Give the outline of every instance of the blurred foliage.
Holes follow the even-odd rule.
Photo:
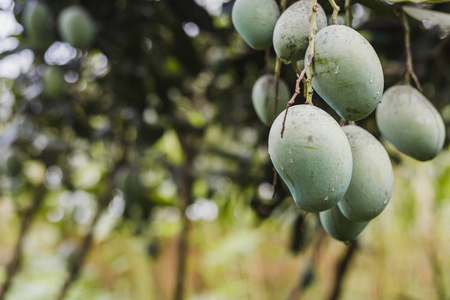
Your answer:
[[[5,279],[7,266],[19,234],[20,225],[37,189],[43,185],[46,191],[43,202],[25,239],[22,270],[15,278],[7,299],[49,299],[56,296],[78,246],[86,235],[97,211],[103,209],[99,197],[113,180],[115,188],[94,229],[94,242],[80,277],[74,284],[67,299],[170,299],[173,295],[177,262],[177,243],[186,217],[191,223],[187,258],[186,294],[191,299],[284,299],[300,281],[304,299],[325,299],[331,290],[336,262],[346,246],[327,238],[318,244],[321,230],[316,215],[302,216],[280,179],[273,199],[273,171],[267,152],[268,128],[260,123],[252,107],[250,93],[253,84],[262,73],[275,67],[275,55],[272,49],[266,67],[264,51],[251,50],[231,27],[230,13],[233,2],[201,0],[69,1],[47,0],[51,20],[47,25],[49,40],[40,41],[17,24],[0,38],[0,148],[0,226],[3,232],[0,247],[2,251],[0,278]],[[361,236],[361,254],[356,257],[343,288],[344,299],[430,299],[439,297],[439,282],[450,282],[450,237],[446,229],[450,226],[450,67],[450,38],[435,25],[410,19],[415,69],[424,88],[423,93],[442,113],[447,129],[446,149],[432,162],[418,163],[401,154],[385,143],[395,167],[395,191],[387,210],[372,222]],[[406,69],[401,22],[397,14],[398,6],[370,0],[355,1],[353,7],[354,25],[373,45],[383,64],[386,88],[402,81]],[[82,5],[93,17],[97,30],[93,46],[88,49],[76,49],[61,41],[56,25],[58,13],[70,4]],[[2,13],[22,23],[28,2],[2,0]],[[283,66],[281,76],[294,90],[296,77],[292,66]],[[379,137],[373,115],[357,123]],[[313,102],[337,119],[337,114],[316,95]],[[450,3],[437,3],[426,8],[450,13]],[[327,1],[319,1],[329,15],[331,8]],[[313,265],[311,257],[317,252],[320,257]],[[185,199],[185,182],[190,188]],[[450,295],[447,283],[443,292]]]

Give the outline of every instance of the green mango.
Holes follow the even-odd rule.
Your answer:
[[[384,84],[383,71],[378,57],[375,51],[368,41],[356,31],[349,27],[341,25],[330,25],[316,34],[313,68],[314,76],[312,80],[312,85],[315,91],[345,120],[356,121],[366,117],[375,110],[382,96]],[[308,58],[306,53],[305,60]]]
[[[48,66],[44,71],[42,79],[43,79],[44,90],[44,94],[48,97],[54,99],[61,97],[64,93],[66,89],[66,83],[64,79],[64,75],[62,71],[59,67],[53,66]]]
[[[232,11],[232,22],[236,30],[249,46],[257,50],[262,50],[268,48],[272,43],[272,37],[274,28],[280,13],[277,3],[273,0],[237,0],[234,5]]]
[[[312,10],[311,0],[301,0],[294,3],[283,12],[277,22],[273,34],[273,41],[274,49],[278,57],[286,63],[303,59],[306,50],[309,44],[310,24],[310,17]],[[318,4],[318,10],[316,14],[316,18],[317,30],[319,31],[327,26],[327,17],[322,7]]]
[[[84,49],[89,47],[93,41],[95,36],[95,25],[93,20],[89,13],[81,6],[74,5],[64,8],[60,13],[58,17],[58,29],[60,34],[63,41],[69,43],[72,47]]]
[[[355,240],[367,225],[370,222],[355,222],[348,219],[344,216],[337,205],[325,211],[319,213],[320,222],[325,231],[332,237],[337,240],[342,241],[348,243]]]
[[[399,151],[420,161],[426,161],[432,159],[439,154],[443,146],[445,138],[445,127],[441,116],[435,107],[417,90],[410,85],[398,85],[390,88],[386,91],[376,111],[376,121],[382,136],[396,147]]]
[[[276,170],[288,187],[298,207],[308,212],[318,212],[326,210],[337,204],[343,197],[349,185],[352,171],[352,157],[350,145],[344,133],[338,123],[328,114],[319,108],[309,105],[297,105],[289,108],[285,124],[284,138],[281,138],[282,125],[285,113],[284,111],[277,117],[272,125],[269,135],[268,148],[270,157]]]
[[[260,77],[255,83],[252,90],[252,100],[253,106],[261,122],[268,126],[271,126],[275,118],[274,114],[275,98],[275,79],[273,75],[266,74]],[[286,83],[280,78],[279,85],[279,98],[277,108],[276,116],[278,115],[285,109],[290,98],[289,89]]]
[[[49,25],[51,18],[50,10],[46,4],[38,2],[32,1],[34,2],[29,1],[24,8],[22,17],[22,21],[24,28],[25,33],[29,36],[32,43],[43,46],[49,44],[49,40],[50,34]]]
[[[393,190],[393,184],[394,180],[392,167],[389,156],[383,146],[376,138],[363,128],[353,125],[343,126],[343,130],[347,137],[352,151],[353,167],[350,184],[343,198],[338,204],[340,210],[347,219],[357,222],[369,221],[379,215],[384,209],[390,200]]]

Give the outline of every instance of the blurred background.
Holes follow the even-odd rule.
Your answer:
[[[272,49],[267,53],[250,49],[232,27],[230,15],[233,1],[222,0],[46,1],[24,1],[0,0],[0,265],[1,299],[405,299],[449,299],[450,295],[450,68],[449,25],[410,19],[413,62],[425,95],[441,113],[447,126],[447,139],[442,153],[432,161],[421,163],[401,154],[380,137],[373,115],[357,123],[381,139],[391,156],[395,177],[394,194],[386,210],[369,224],[355,243],[348,246],[332,239],[322,230],[316,214],[305,215],[295,205],[286,187],[280,179],[273,198],[273,170],[267,151],[268,128],[259,121],[252,107],[251,88],[259,76],[274,69],[275,55]],[[353,26],[371,42],[382,61],[386,88],[403,81],[405,72],[404,36],[397,5],[380,1],[352,1]],[[95,30],[91,40],[78,49],[67,43],[58,27],[60,12],[71,5],[82,6],[91,17]],[[294,92],[296,76],[291,65],[282,65],[281,76]],[[313,101],[339,121],[337,114],[316,96]],[[450,2],[426,6],[442,12],[450,12]],[[333,12],[327,1],[319,0],[329,16]],[[340,5],[344,14],[344,1],[336,1]]]

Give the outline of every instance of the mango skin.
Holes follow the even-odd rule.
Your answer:
[[[49,24],[51,19],[50,11],[47,5],[42,3],[36,2],[30,2],[26,4],[23,13],[23,25],[26,33],[30,38],[31,42],[38,45],[44,45],[48,44],[49,40],[50,34]]]
[[[320,222],[325,231],[332,237],[337,240],[342,241],[348,243],[355,240],[367,225],[370,222],[355,222],[347,219],[342,213],[337,205],[325,211],[319,213]]]
[[[95,25],[92,18],[88,12],[81,6],[74,5],[64,8],[60,13],[58,17],[58,29],[60,34],[63,41],[68,43],[72,46],[76,48],[84,49],[89,47],[93,41],[95,36]]]
[[[390,88],[386,91],[376,111],[376,119],[378,127],[383,137],[397,148],[401,152],[420,161],[426,161],[432,159],[439,154],[442,149],[445,138],[445,127],[441,116],[435,107],[420,92],[410,85],[398,85]]]
[[[311,2],[310,0],[301,0],[291,5],[282,13],[275,26],[273,34],[273,41],[274,49],[278,57],[286,63],[303,59],[306,50],[309,44],[310,16],[312,11]],[[318,4],[318,10],[316,14],[317,27],[319,31],[327,26],[327,17],[322,7]]]
[[[329,115],[319,108],[308,105],[297,105],[289,108],[285,126],[284,136],[282,139],[280,133],[285,112],[284,111],[277,117],[272,125],[269,135],[268,151],[274,166],[281,177],[288,187],[298,207],[308,212],[318,212],[326,210],[337,204],[343,197],[349,185],[352,171],[352,161],[351,148],[345,135],[338,123]]]
[[[257,115],[261,122],[268,126],[271,126],[275,118],[274,114],[275,98],[275,79],[273,75],[266,74],[260,77],[255,83],[252,90],[252,103]],[[279,85],[279,97],[277,105],[277,111],[276,116],[278,115],[285,109],[290,98],[289,89],[286,83],[280,78]]]
[[[232,9],[232,22],[236,30],[250,47],[256,50],[262,50],[268,48],[272,43],[272,37],[274,28],[278,18],[279,18],[280,14],[279,8],[276,2],[272,0],[237,0]]]
[[[64,79],[64,75],[61,69],[55,66],[48,66],[45,70],[42,78],[44,87],[44,94],[48,97],[52,99],[56,99],[62,96],[66,89],[66,83]]]
[[[363,222],[371,220],[380,214],[386,207],[392,195],[393,189],[394,179],[392,167],[389,156],[383,146],[376,138],[363,128],[353,125],[349,125],[342,128],[348,139],[352,151],[353,165],[352,175],[349,187],[343,198],[338,204],[341,212],[349,220],[357,222]]]
[[[312,80],[312,85],[314,89],[343,119],[351,121],[356,121],[366,117],[375,110],[383,94],[384,82],[383,73],[380,61],[375,51],[368,41],[356,31],[344,25],[331,25],[318,32],[316,36],[313,64],[313,68],[314,76]],[[307,60],[307,52],[304,59]]]

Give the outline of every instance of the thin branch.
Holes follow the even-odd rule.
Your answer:
[[[355,251],[358,247],[357,241],[353,241],[348,247],[346,252],[344,256],[339,262],[337,265],[336,271],[336,275],[333,289],[331,294],[329,298],[329,300],[337,300],[339,299],[342,287],[345,274],[348,269],[349,264],[355,253]]]
[[[352,17],[351,4],[352,0],[345,0],[345,7],[346,23],[348,27],[352,27]]]
[[[309,75],[307,81],[307,97],[306,104],[312,105],[312,101],[313,91],[311,82],[313,75],[312,62],[314,55],[314,49],[315,35],[317,32],[316,15],[318,8],[317,0],[311,0],[312,4],[312,11],[310,19],[309,51],[307,57],[307,61],[304,68],[298,76],[296,81],[296,85],[295,92],[289,101],[286,108],[281,131],[281,138],[283,138],[285,129],[285,124],[289,108],[295,103],[295,99],[300,92],[300,83],[305,75],[307,70],[309,70]]]
[[[410,75],[414,80],[416,85],[419,90],[422,91],[422,88],[418,79],[417,75],[415,74],[412,59],[411,49],[410,36],[410,28],[407,17],[403,11],[401,13],[402,20],[402,24],[404,29],[405,35],[405,46],[407,61],[406,63],[407,71],[405,75],[405,82],[406,84],[410,84]]]
[[[295,91],[293,95],[289,101],[286,108],[284,117],[282,125],[281,136],[283,138],[285,127],[285,123],[289,107],[291,107],[294,103],[295,105],[295,99],[301,92],[300,87],[300,83],[302,80],[305,74],[307,69],[311,64],[312,60],[312,56],[308,56],[308,61],[305,67],[298,76],[296,83]]]
[[[87,235],[83,239],[80,245],[77,250],[75,257],[72,261],[69,267],[69,274],[60,290],[57,298],[56,299],[60,300],[64,299],[71,285],[77,278],[83,265],[88,252],[92,244],[93,239],[93,235],[94,229],[98,222],[104,210],[107,206],[112,197],[115,188],[114,183],[114,178],[116,174],[119,169],[123,164],[125,160],[125,154],[123,154],[120,160],[116,162],[112,170],[107,178],[107,187],[103,193],[99,198],[98,203],[98,207],[94,217],[89,227]]]
[[[0,300],[4,300],[11,285],[12,281],[14,277],[20,269],[23,253],[23,244],[25,236],[28,231],[34,217],[36,213],[40,208],[44,198],[46,190],[43,184],[37,186],[34,192],[34,196],[32,200],[31,206],[24,212],[20,230],[18,240],[11,260],[8,264],[6,278],[1,291],[0,292]]]
[[[338,24],[337,21],[338,14],[340,10],[340,7],[336,4],[334,0],[329,0],[329,2],[333,9],[332,17],[332,21],[334,25],[336,25]]]

